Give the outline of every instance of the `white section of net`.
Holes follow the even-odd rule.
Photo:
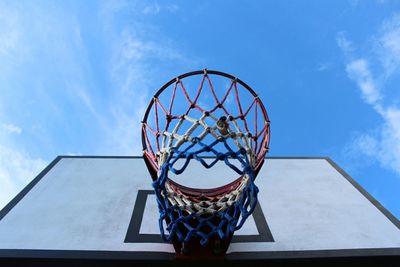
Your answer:
[[[162,136],[162,147],[157,153],[159,171],[165,162],[170,154],[172,148],[178,148],[188,142],[195,142],[194,137],[192,135],[200,126],[200,133],[196,136],[200,141],[204,140],[206,136],[211,135],[216,139],[224,138],[225,139],[231,139],[238,149],[244,149],[250,161],[251,166],[255,168],[256,158],[252,145],[252,137],[251,133],[242,131],[239,126],[236,120],[231,118],[218,118],[211,113],[203,113],[200,119],[195,119],[185,115],[178,120],[172,132],[163,131]],[[192,200],[182,194],[176,192],[167,180],[166,185],[167,196],[170,202],[189,213],[210,214],[228,209],[234,203],[239,200],[243,192],[249,181],[249,177],[244,174],[238,186],[231,191],[218,197],[213,200],[202,200],[198,202]],[[177,133],[185,120],[190,122],[191,126],[187,129],[183,135]],[[207,117],[211,118],[214,123],[210,126],[206,121]]]

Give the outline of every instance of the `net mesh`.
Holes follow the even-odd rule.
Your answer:
[[[246,107],[241,102],[240,89],[246,91],[245,88],[239,88],[237,79],[231,79],[224,95],[218,97],[209,74],[205,71],[201,77],[200,84],[194,95],[190,96],[182,79],[177,78],[170,89],[170,100],[164,105],[159,96],[154,97],[151,104],[154,117],[151,124],[149,119],[144,120],[142,130],[146,146],[144,154],[157,174],[153,184],[156,194],[160,215],[159,221],[161,234],[165,240],[170,240],[175,237],[182,242],[187,242],[194,236],[200,237],[200,243],[205,246],[211,236],[217,235],[222,239],[227,239],[233,232],[241,227],[246,219],[253,211],[257,202],[258,187],[254,184],[256,171],[261,167],[265,155],[268,150],[269,138],[269,120],[264,107],[258,96],[254,94],[248,94],[246,99],[250,99]],[[169,179],[169,174],[179,175],[183,173],[194,159],[207,169],[212,168],[217,162],[222,161],[231,169],[239,175],[238,179],[222,187],[207,190],[190,188],[181,185]],[[178,98],[178,92],[182,97],[179,102],[186,101],[188,106],[177,115],[173,113],[174,107]],[[215,102],[214,106],[203,107],[199,101],[204,94]],[[204,158],[205,154],[212,157],[211,161]],[[249,119],[251,115],[254,119],[251,124]],[[185,106],[183,102],[178,106]],[[178,167],[180,161],[184,162]]]

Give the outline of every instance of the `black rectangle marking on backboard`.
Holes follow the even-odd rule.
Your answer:
[[[163,239],[162,239],[160,234],[144,234],[140,233],[140,227],[142,223],[143,217],[148,196],[154,194],[154,190],[139,190],[137,196],[134,207],[130,223],[129,224],[124,242],[127,243],[164,243]],[[274,242],[274,239],[268,225],[260,205],[258,202],[255,209],[252,214],[259,234],[255,235],[234,235],[232,239],[231,243],[250,242]]]

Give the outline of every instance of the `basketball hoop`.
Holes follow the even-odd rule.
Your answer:
[[[265,155],[268,151],[270,136],[270,122],[265,108],[259,97],[247,84],[233,76],[219,71],[204,70],[191,72],[181,75],[167,83],[157,91],[147,108],[142,123],[142,139],[144,160],[152,178],[160,214],[159,223],[161,235],[164,240],[172,242],[178,255],[200,256],[205,255],[224,255],[234,232],[240,228],[256,206],[258,189],[254,181],[264,162]],[[240,177],[221,187],[207,189],[194,188],[181,185],[169,177],[173,174],[180,175],[189,167],[192,160],[196,161],[207,169],[222,161]]]

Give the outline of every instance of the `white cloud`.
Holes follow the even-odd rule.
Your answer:
[[[174,70],[179,66],[187,66],[199,65],[199,60],[193,57],[187,57],[184,52],[179,51],[179,46],[167,37],[159,34],[152,25],[130,23],[116,29],[113,24],[120,11],[120,5],[106,9],[102,9],[108,19],[105,23],[104,29],[114,31],[109,35],[113,37],[112,59],[110,66],[110,73],[115,90],[113,97],[110,101],[110,110],[112,117],[110,121],[110,131],[108,131],[105,146],[111,147],[120,154],[141,154],[141,121],[152,94],[166,81],[160,79],[160,74],[165,74],[167,70],[175,75]],[[141,10],[147,14],[155,14],[164,10],[168,12],[175,12],[180,7],[172,5],[159,5],[157,1]],[[140,3],[132,2],[130,7],[125,6],[124,9],[131,10],[137,10]],[[139,18],[140,14],[135,16]]]
[[[1,128],[0,129],[0,209],[10,201],[25,185],[45,167],[46,163],[45,161],[39,158],[32,158],[29,154],[14,146],[14,137],[21,134],[22,130],[18,127],[12,124],[0,123]]]
[[[153,3],[149,5],[145,6],[142,12],[147,15],[147,14],[151,14],[152,15],[157,14],[159,13],[161,9],[160,5],[156,2]]]
[[[381,32],[378,37],[373,36],[372,40],[380,40],[381,46],[370,44],[375,50],[375,54],[382,65],[381,71],[376,71],[380,68],[374,68],[374,73],[371,69],[370,64],[376,59],[368,57],[354,59],[354,47],[352,42],[348,41],[342,32],[338,34],[337,43],[345,55],[347,60],[346,69],[349,78],[355,82],[360,90],[362,99],[374,109],[381,117],[383,123],[377,128],[368,129],[367,133],[362,133],[355,137],[350,146],[349,150],[353,153],[359,153],[379,162],[382,167],[389,169],[400,175],[400,108],[394,104],[397,99],[391,99],[389,95],[384,95],[382,90],[386,84],[385,82],[395,74],[399,74],[400,58],[400,16],[396,15],[383,23]]]
[[[346,151],[350,156],[364,155],[375,161],[378,161],[382,167],[389,169],[400,175],[400,108],[388,107],[382,112],[383,124],[378,129],[369,131],[368,133],[363,133],[356,136],[348,146]]]
[[[379,37],[377,38],[378,42],[377,46],[377,52],[384,67],[386,72],[386,76],[391,75],[394,71],[399,70],[400,66],[400,14],[396,14],[389,19],[384,22],[381,28],[381,32]]]
[[[156,59],[161,60],[173,60],[182,61],[186,62],[189,61],[183,54],[179,52],[174,48],[166,42],[161,41],[157,42],[149,40],[139,37],[130,29],[124,29],[121,34],[118,40],[119,44],[118,47],[119,51],[116,51],[117,60],[115,68],[119,68],[124,66],[124,64],[129,64],[131,65],[135,62],[142,60]]]
[[[400,109],[395,107],[388,107],[385,111],[383,115],[384,121],[384,125],[381,131],[379,140],[380,144],[378,152],[378,157],[382,165],[395,171],[400,176]]]
[[[346,66],[346,70],[350,78],[356,82],[361,90],[362,97],[367,103],[371,105],[375,108],[378,107],[380,101],[382,97],[378,88],[369,70],[368,63],[366,59],[358,59],[352,61]]]
[[[360,134],[360,135],[356,137],[353,141],[352,148],[356,148],[355,149],[360,151],[366,155],[371,157],[375,156],[378,150],[379,144],[376,138],[370,134]]]
[[[17,126],[16,126],[12,124],[11,124],[4,123],[0,125],[0,130],[5,132],[7,133],[14,134],[18,134],[18,135],[22,133],[22,129]]]
[[[339,32],[336,37],[336,41],[340,49],[346,54],[350,53],[354,51],[354,47],[353,43],[349,41],[346,37],[346,36],[345,32]]]
[[[143,9],[142,8],[142,13],[146,15],[156,15],[163,11],[166,11],[172,13],[176,12],[179,10],[179,6],[175,4],[160,5],[159,2],[155,1],[154,2],[149,4],[145,5]]]
[[[60,103],[69,101],[68,94],[73,95],[72,90],[58,90],[63,81],[72,81],[79,80],[75,83],[80,83],[82,79],[76,75],[81,69],[74,50],[79,44],[80,32],[68,31],[77,24],[71,23],[75,17],[68,15],[71,20],[66,20],[55,10],[54,14],[38,4],[32,4],[26,3],[22,5],[18,2],[0,2],[0,9],[0,102],[0,208],[6,204],[30,181],[48,164],[45,159],[50,153],[48,148],[53,148],[54,142],[49,135],[50,130],[57,133],[58,129],[49,129],[54,125],[49,121],[56,120],[58,125],[66,125],[66,113],[74,111],[68,110],[63,110],[59,107]],[[59,77],[50,77],[46,63],[52,61],[52,68],[49,72],[57,73]],[[52,79],[62,81],[50,89],[47,81]],[[38,128],[44,130],[35,136]],[[18,121],[18,125],[7,122]],[[40,151],[37,156],[33,156],[36,151]]]
[[[166,8],[168,11],[172,13],[176,12],[180,9],[178,5],[174,4],[169,4],[171,5],[167,5]]]
[[[15,49],[21,37],[21,34],[19,22],[17,15],[13,12],[9,12],[9,10],[4,8],[0,4],[0,55],[10,56]]]
[[[112,126],[113,131],[108,133],[108,138],[105,145],[110,148],[113,152],[124,155],[140,155],[142,150],[141,143],[140,135],[141,123],[142,117],[147,104],[142,100],[138,99],[135,103],[135,110],[129,110],[125,107],[116,107],[112,109],[113,118],[116,118]]]
[[[71,151],[77,153],[106,154],[129,155],[141,153],[140,132],[142,115],[152,93],[165,81],[159,77],[166,69],[175,75],[176,69],[191,68],[200,64],[179,51],[179,45],[156,31],[152,31],[156,26],[143,23],[143,4],[139,1],[110,1],[102,3],[99,9],[101,21],[105,25],[99,25],[99,37],[104,37],[104,66],[103,79],[96,79],[97,71],[97,59],[91,59],[92,55],[86,46],[89,38],[80,24],[80,18],[58,6],[22,5],[16,3],[7,7],[0,3],[0,68],[5,78],[0,90],[4,90],[1,95],[0,102],[0,117],[0,206],[8,201],[46,165],[45,158],[55,152],[62,154]],[[171,5],[160,5],[147,12],[175,12],[179,7]],[[23,111],[17,116],[8,107]],[[120,12],[128,12],[132,16],[119,16]],[[107,81],[98,89],[99,81]],[[30,86],[14,87],[24,83]],[[33,156],[35,151],[39,150],[39,156]],[[10,122],[18,121],[18,125],[4,122]],[[21,139],[28,143],[16,142]],[[26,75],[33,72],[32,76]]]
[[[325,63],[321,63],[317,66],[316,70],[318,71],[322,71],[320,72],[324,71],[329,70],[327,69],[331,68],[331,63],[327,62],[323,62]]]
[[[26,153],[10,148],[3,144],[0,144],[0,208],[7,204],[19,191],[46,166],[45,160],[32,158]]]

